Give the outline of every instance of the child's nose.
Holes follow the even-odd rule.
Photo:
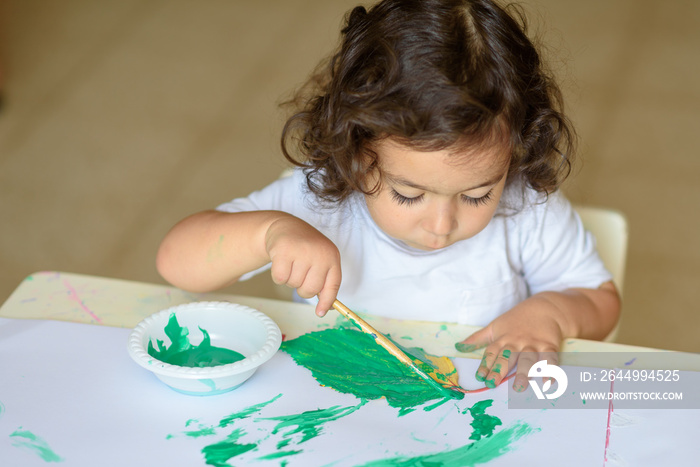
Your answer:
[[[454,231],[457,225],[456,214],[456,207],[451,203],[444,203],[433,208],[429,216],[425,225],[426,230],[437,236],[444,236],[448,235]]]

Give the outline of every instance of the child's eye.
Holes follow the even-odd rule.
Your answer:
[[[462,201],[469,204],[473,206],[479,206],[487,204],[492,198],[492,194],[493,190],[490,190],[488,193],[481,197],[477,198],[469,197],[465,195],[461,195]]]
[[[419,202],[423,199],[423,194],[412,198],[404,196],[399,193],[393,189],[391,189],[391,195],[392,199],[400,205],[410,206]]]

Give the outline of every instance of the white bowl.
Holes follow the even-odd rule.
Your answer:
[[[234,389],[250,378],[260,365],[271,359],[281,345],[281,332],[275,322],[261,312],[242,305],[225,302],[195,302],[166,309],[146,318],[134,328],[128,339],[128,352],[136,363],[155,374],[159,379],[172,388],[182,393],[194,395],[211,395],[220,394]],[[233,350],[245,356],[242,360],[227,364],[205,367],[187,367],[169,364],[152,357],[148,352],[149,341],[158,349],[157,340],[162,341],[168,347],[171,343],[164,330],[174,313],[180,326],[188,329],[190,343],[195,346],[200,344],[204,337],[200,329],[207,331],[210,337],[212,346]]]

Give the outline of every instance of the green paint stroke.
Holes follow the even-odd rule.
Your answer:
[[[540,431],[522,422],[518,422],[513,425],[500,431],[494,435],[451,450],[421,456],[409,457],[398,457],[378,460],[364,464],[364,467],[402,467],[425,466],[458,467],[470,467],[487,463],[513,450],[515,442],[532,433]]]
[[[170,347],[166,346],[163,341],[157,340],[158,351],[154,348],[153,343],[149,341],[148,350],[149,355],[163,362],[184,367],[209,367],[228,364],[243,360],[245,356],[233,350],[212,346],[208,332],[199,327],[204,336],[202,341],[197,347],[191,344],[188,337],[189,330],[180,326],[174,313],[172,313],[164,330],[166,335],[171,341]]]
[[[344,417],[356,411],[368,401],[364,400],[357,405],[344,407],[335,406],[325,409],[320,409],[308,411],[298,414],[259,419],[279,422],[272,431],[273,435],[285,429],[292,428],[283,435],[282,441],[278,444],[278,448],[288,445],[294,435],[301,434],[301,440],[294,444],[298,445],[316,437],[322,432],[324,424]]]
[[[234,457],[257,448],[257,444],[246,444],[238,443],[239,439],[247,433],[242,429],[236,429],[224,440],[220,442],[206,446],[201,451],[204,456],[207,465],[212,465],[218,467],[230,467],[227,461]]]
[[[211,436],[216,434],[215,428],[212,426],[199,423],[198,420],[192,419],[187,421],[185,426],[188,427],[196,422],[198,426],[197,429],[191,429],[183,432],[183,434],[189,437],[196,438],[207,436]]]
[[[27,430],[23,430],[20,428],[14,431],[10,436],[13,446],[24,449],[38,455],[42,459],[46,462],[63,462],[64,460],[52,450],[46,441],[40,437]]]
[[[282,395],[281,393],[276,396],[270,400],[262,403],[250,406],[243,410],[233,414],[227,416],[220,420],[218,427],[224,428],[233,423],[235,420],[247,418],[255,413],[259,412],[263,408],[268,405],[280,398]]]
[[[473,419],[471,424],[473,431],[469,439],[477,441],[482,438],[486,438],[491,436],[496,427],[502,425],[502,421],[497,417],[485,413],[487,408],[491,407],[493,400],[491,399],[486,399],[476,403],[470,408],[466,409],[463,413],[469,412]]]
[[[295,451],[280,451],[259,457],[258,456],[257,460],[271,460],[298,454],[304,452],[301,450],[297,450]]]
[[[430,401],[446,397],[418,375],[376,343],[372,337],[364,333],[350,329],[342,328],[312,332],[282,343],[281,349],[288,353],[297,363],[309,369],[314,377],[321,385],[330,387],[342,393],[352,394],[361,399],[374,400],[385,397],[390,406],[401,409],[400,415],[410,412],[415,407]]]

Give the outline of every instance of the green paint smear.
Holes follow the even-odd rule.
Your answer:
[[[10,434],[10,438],[14,438],[12,441],[13,446],[27,450],[36,454],[42,459],[47,462],[63,462],[64,460],[51,449],[46,441],[40,437],[27,430],[22,430],[21,427]]]
[[[301,434],[301,440],[295,444],[299,445],[315,437],[322,433],[323,424],[342,418],[356,411],[368,401],[364,400],[357,405],[345,407],[335,406],[325,409],[320,409],[308,411],[298,414],[274,417],[261,419],[275,421],[279,422],[272,431],[272,435],[288,428],[292,428],[283,435],[283,440],[278,443],[278,449],[289,444],[293,435],[297,434]]]
[[[172,313],[164,330],[166,335],[171,341],[170,347],[166,347],[163,341],[157,340],[158,351],[154,348],[153,343],[149,341],[148,354],[153,357],[168,364],[186,367],[209,367],[228,364],[242,360],[246,357],[234,350],[212,346],[208,332],[199,327],[204,336],[202,341],[197,347],[191,344],[188,337],[189,330],[180,326],[174,313]]]
[[[466,344],[462,342],[459,342],[455,343],[455,349],[463,353],[468,353],[472,352],[477,349],[477,346],[475,345],[470,344]]]
[[[257,448],[257,444],[239,444],[238,440],[247,433],[242,429],[236,429],[223,441],[204,447],[201,452],[204,456],[207,465],[213,465],[219,467],[230,467],[227,461],[232,458],[239,455]]]
[[[489,462],[496,458],[513,450],[513,443],[530,434],[539,431],[524,423],[519,422],[491,436],[455,449],[426,455],[411,457],[398,457],[373,461],[363,465],[366,467],[412,467],[416,466],[469,467]]]
[[[241,411],[227,416],[222,419],[219,423],[219,427],[224,428],[231,424],[236,420],[246,418],[255,413],[259,412],[261,409],[279,399],[282,395],[281,393],[276,396],[270,400],[259,404],[253,405]]]
[[[280,451],[267,455],[256,458],[259,460],[271,460],[298,454],[304,452],[301,450],[297,450],[295,451]]]
[[[288,353],[297,363],[309,369],[314,377],[321,385],[328,386],[342,393],[351,394],[361,399],[374,400],[385,397],[390,406],[401,409],[400,416],[410,412],[415,407],[430,401],[446,397],[408,367],[399,361],[381,346],[377,345],[373,338],[365,333],[345,328],[312,332],[282,343],[281,349]]]
[[[491,436],[496,427],[502,425],[502,421],[497,417],[485,413],[486,409],[492,406],[493,401],[492,399],[488,399],[477,402],[470,408],[466,409],[463,413],[469,412],[473,419],[471,424],[473,431],[469,439],[477,441],[482,438],[486,438]]]

